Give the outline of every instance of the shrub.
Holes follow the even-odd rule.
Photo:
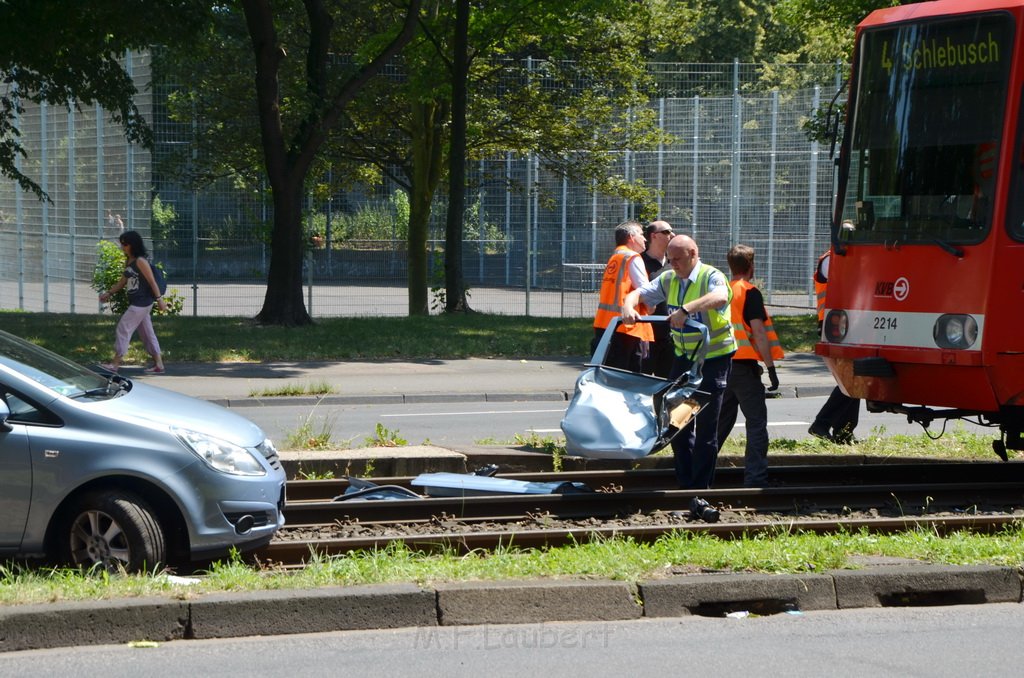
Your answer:
[[[117,244],[111,241],[100,241],[97,246],[97,261],[91,286],[97,293],[102,294],[114,286],[122,277],[126,261],[123,251]],[[184,306],[184,298],[175,290],[168,288],[168,292],[164,296],[167,309],[165,313],[160,312],[154,304],[153,313],[160,315],[180,315]],[[106,304],[114,314],[120,315],[126,311],[129,304],[127,292],[122,289],[109,298]],[[155,265],[163,269],[162,264],[156,263]]]

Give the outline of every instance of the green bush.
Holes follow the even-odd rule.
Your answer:
[[[404,191],[396,190],[386,202],[377,202],[364,205],[353,214],[336,214],[332,220],[332,239],[334,248],[349,247],[348,241],[371,240],[393,240],[404,241],[407,237],[410,212],[408,198]],[[326,219],[321,215],[320,221],[314,216],[313,234],[323,235]]]
[[[162,241],[168,244],[172,239],[177,219],[177,214],[172,203],[164,203],[157,195],[153,199],[151,207],[152,213],[152,228],[154,240]]]
[[[124,254],[118,244],[111,241],[100,241],[97,246],[97,261],[91,286],[99,295],[112,288],[122,277],[126,262]],[[166,312],[162,312],[154,305],[153,313],[159,315],[180,315],[184,306],[184,298],[176,291],[168,287],[168,292],[163,296],[166,303]],[[109,298],[106,304],[114,314],[121,315],[127,310],[129,303],[127,292],[122,289]],[[162,264],[154,264],[163,270]]]

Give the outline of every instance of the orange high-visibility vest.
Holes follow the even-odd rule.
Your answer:
[[[825,259],[830,256],[831,251],[828,251],[819,257],[813,277],[814,288],[817,300],[817,312],[818,322],[822,323],[824,319],[824,315],[827,285],[827,281],[821,275],[821,268]]]
[[[603,275],[598,306],[594,320],[594,328],[606,328],[614,317],[621,315],[623,302],[627,294],[634,289],[629,273],[629,268],[632,260],[640,255],[622,244],[617,248],[608,261]],[[653,329],[649,323],[638,323],[632,326],[619,325],[617,332],[629,334],[642,340],[653,341]],[[641,315],[647,311],[641,306]]]
[[[733,298],[731,302],[731,320],[734,334],[738,347],[733,356],[734,359],[742,359],[763,360],[755,348],[751,340],[751,329],[743,317],[743,311],[747,292],[756,287],[747,280],[737,280],[730,283],[733,293]],[[784,353],[770,317],[765,309],[766,318],[764,324],[769,344],[772,360],[780,360],[784,358]]]

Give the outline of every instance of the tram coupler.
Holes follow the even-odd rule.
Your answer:
[[[867,401],[866,405],[868,412],[889,412],[906,416],[908,423],[917,423],[926,428],[934,421],[938,419],[960,419],[970,417],[982,417],[984,413],[972,410],[956,409],[935,409],[923,406],[916,406],[910,407],[902,404],[890,403],[878,401]]]

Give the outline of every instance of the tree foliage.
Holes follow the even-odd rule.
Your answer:
[[[466,158],[474,159],[505,151],[535,154],[544,167],[597,183],[599,189],[649,200],[651,196],[609,171],[610,151],[656,144],[652,113],[643,106],[649,92],[645,65],[647,36],[655,22],[647,4],[621,0],[496,0],[471,3],[466,36]],[[350,181],[389,177],[409,194],[409,313],[427,314],[427,232],[434,198],[448,170],[455,67],[455,3],[426,0],[417,34],[379,77],[369,79],[343,110],[342,119],[309,159],[305,190],[324,194]],[[254,131],[258,112],[252,97],[250,41],[236,9],[228,3],[200,44],[162,57],[177,62],[176,71],[187,75],[171,105],[182,120],[198,115],[198,161],[188,163],[194,181],[230,174],[250,185],[258,185],[265,154]],[[309,30],[304,15],[281,13],[274,23],[283,57],[278,60],[279,114],[282,130],[302,131],[307,115],[319,106],[316,93],[309,90]],[[332,86],[386,42],[398,23],[387,2],[347,2],[347,40],[335,35],[332,56],[317,76]],[[290,259],[298,281],[301,258]]]
[[[902,4],[897,0],[777,0],[772,12],[773,25],[785,29],[784,33],[789,39],[789,46],[777,40],[772,42],[772,53],[781,57],[804,63],[826,63],[832,61],[848,61],[852,52],[855,26],[873,10]]]
[[[25,157],[17,124],[24,102],[46,103],[64,107],[98,104],[109,112],[113,121],[123,125],[129,141],[148,144],[152,138],[150,129],[133,102],[136,88],[121,62],[127,50],[144,48],[156,42],[170,43],[185,42],[204,23],[210,4],[196,0],[90,0],[86,2],[47,2],[39,0],[4,0],[0,5],[0,75],[5,86],[0,93],[0,174],[16,181],[22,189],[43,197],[42,187],[18,169],[18,157]]]
[[[288,325],[310,323],[301,294],[303,239],[301,198],[331,178],[334,183],[390,177],[408,193],[409,313],[427,313],[426,245],[433,200],[445,176],[465,162],[504,152],[534,156],[543,168],[594,184],[599,190],[649,204],[651,193],[614,172],[609,163],[617,150],[645,148],[659,142],[647,101],[650,82],[646,69],[648,60],[821,62],[848,58],[855,23],[873,8],[893,3],[861,0],[456,0],[416,0],[230,0],[215,4],[189,0],[93,0],[87,3],[56,3],[17,0],[0,3],[0,67],[8,86],[0,99],[0,171],[36,193],[40,188],[16,169],[20,149],[16,124],[21,100],[67,105],[99,103],[124,125],[129,139],[147,144],[151,132],[130,100],[136,90],[119,62],[126,49],[165,44],[161,57],[187,75],[170,104],[183,117],[197,116],[197,156],[180,165],[197,184],[226,174],[253,188],[268,180],[274,207],[270,270],[261,321]],[[458,250],[462,213],[457,198],[446,229],[448,298],[457,307],[462,300]]]
[[[264,0],[243,0],[221,3],[203,40],[190,48],[169,51],[162,58],[177,66],[183,88],[171,103],[182,117],[198,116],[197,158],[188,165],[191,180],[199,182],[228,173],[254,187],[265,175],[273,205],[274,222],[270,237],[271,255],[265,300],[257,319],[265,324],[303,325],[311,322],[302,297],[302,268],[305,245],[301,218],[308,182],[323,170],[323,151],[344,128],[346,111],[360,91],[379,74],[415,35],[421,0],[393,2],[386,0],[310,0],[283,2]]]
[[[653,22],[647,4],[622,0],[505,0],[471,4],[466,31],[466,78],[465,141],[461,164],[503,152],[534,155],[543,168],[597,184],[599,191],[650,199],[650,195],[609,171],[616,150],[654,146],[658,139],[652,113],[646,106],[650,84],[645,65],[645,34]],[[403,54],[403,78],[373,84],[371,96],[361,97],[350,110],[352,143],[338,148],[339,158],[353,164],[373,166],[409,191],[411,209],[409,235],[409,314],[427,314],[427,232],[434,196],[449,166],[460,160],[452,157],[451,119],[455,106],[456,64],[454,3],[430,2],[424,23],[425,39],[415,43]],[[449,310],[461,310],[458,285],[452,278],[460,274],[457,254],[447,259]],[[458,239],[463,213],[458,210],[445,232],[448,248]],[[523,191],[535,191],[537,186],[519,186]]]

